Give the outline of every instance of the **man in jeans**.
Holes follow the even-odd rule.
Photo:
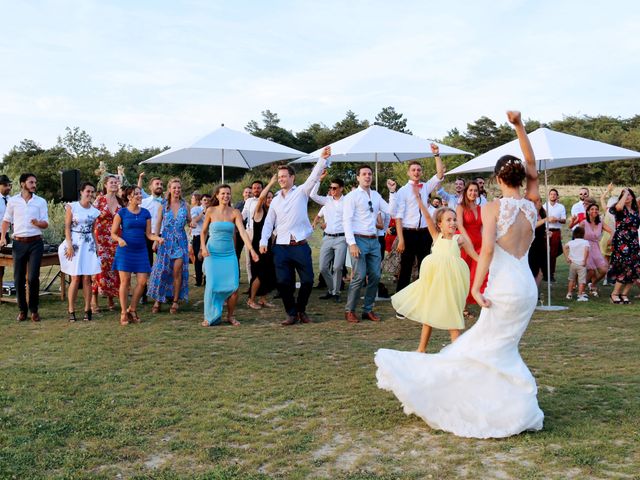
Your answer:
[[[0,247],[6,246],[7,242],[6,235],[11,224],[13,224],[13,247],[14,281],[16,289],[17,304],[19,308],[18,321],[24,321],[27,317],[27,311],[31,310],[31,321],[40,322],[40,316],[38,312],[40,279],[39,278],[44,245],[41,231],[48,228],[48,213],[46,201],[35,194],[37,183],[36,175],[29,173],[23,173],[19,180],[21,192],[9,199],[3,219],[0,237]],[[28,305],[26,295],[27,269],[28,267]]]
[[[345,309],[345,319],[351,323],[360,322],[355,312],[361,288],[366,280],[364,303],[361,318],[376,321],[381,320],[373,310],[381,273],[381,253],[378,238],[378,214],[382,212],[390,214],[389,204],[374,190],[370,189],[373,178],[373,171],[370,166],[364,165],[357,168],[358,188],[350,192],[345,198],[343,208],[343,223],[345,235],[352,261],[352,268],[353,276],[349,286],[347,303]]]

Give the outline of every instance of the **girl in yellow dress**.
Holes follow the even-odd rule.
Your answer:
[[[467,264],[460,256],[460,246],[477,262],[478,257],[472,245],[464,236],[456,234],[457,226],[455,211],[450,208],[439,208],[435,214],[435,222],[422,202],[417,188],[415,194],[431,235],[434,240],[431,253],[424,258],[421,264],[419,278],[414,282],[395,294],[391,299],[394,310],[409,319],[423,324],[418,352],[425,352],[433,328],[449,330],[452,342],[456,340],[464,327],[463,312],[467,295],[469,290],[470,274]]]

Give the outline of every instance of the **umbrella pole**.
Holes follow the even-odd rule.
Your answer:
[[[224,184],[224,149],[222,149],[222,153],[221,170],[221,183]]]
[[[551,305],[551,283],[550,260],[550,249],[549,226],[548,219],[545,223],[546,253],[547,273],[547,305],[543,305],[536,307],[537,310],[546,311],[560,311],[568,309],[568,307]],[[548,195],[549,195],[547,172],[547,162],[545,158],[544,163],[544,169],[545,191],[546,204],[549,205]]]
[[[376,151],[375,156],[375,188],[377,192],[378,190],[378,155]]]

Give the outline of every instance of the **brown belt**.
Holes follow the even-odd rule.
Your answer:
[[[29,243],[38,241],[42,239],[42,235],[35,235],[37,236],[22,237],[14,236],[12,237],[13,241],[17,241],[25,243]]]
[[[371,239],[375,239],[378,238],[377,235],[371,235],[357,234],[357,233],[353,235],[356,237]]]
[[[296,246],[305,245],[307,244],[307,240],[298,241],[292,240],[291,239],[288,245],[291,246]]]

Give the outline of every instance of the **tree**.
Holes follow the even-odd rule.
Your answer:
[[[403,114],[396,112],[393,106],[382,108],[381,112],[376,115],[374,124],[386,127],[392,130],[408,134],[412,134],[412,132],[406,128],[407,124],[407,119],[403,118]]]

